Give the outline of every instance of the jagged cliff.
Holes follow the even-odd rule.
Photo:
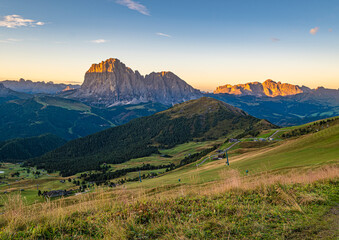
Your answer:
[[[130,68],[129,68],[118,59],[111,58],[98,64],[93,64],[87,72],[86,71],[84,82],[79,90],[75,91],[71,96],[95,105],[104,105],[106,106],[115,105],[136,104],[142,102],[156,102],[168,105],[170,105],[198,98],[202,96],[199,90],[197,90],[192,87],[173,73],[169,72],[152,73],[143,77],[138,71],[134,71]]]
[[[224,93],[232,94],[237,95],[244,95],[265,96],[274,97],[278,96],[282,96],[295,95],[301,93],[307,93],[312,91],[309,88],[304,86],[300,87],[298,85],[294,85],[286,83],[276,82],[269,79],[262,83],[258,82],[253,82],[244,84],[232,85],[219,86],[214,92],[215,94]]]

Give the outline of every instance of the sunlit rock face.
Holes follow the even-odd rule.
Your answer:
[[[134,71],[130,68],[126,67],[123,63],[116,59],[111,58],[98,64],[93,64],[86,73],[84,82],[80,89],[75,92],[71,97],[75,97],[95,105],[104,105],[109,106],[113,105],[136,104],[142,102],[156,102],[169,105],[198,98],[202,96],[199,90],[197,90],[192,87],[173,73],[169,72],[152,73],[143,77],[138,71]]]
[[[245,84],[231,85],[227,85],[218,87],[214,92],[215,94],[224,93],[232,94],[237,95],[244,95],[265,96],[273,97],[282,96],[295,95],[301,93],[306,93],[312,90],[304,86],[300,87],[298,85],[294,85],[286,83],[276,82],[269,79],[262,83],[257,82],[253,82]]]
[[[72,88],[69,86],[66,87],[66,88],[62,90],[62,92],[71,91],[75,89],[73,88]]]

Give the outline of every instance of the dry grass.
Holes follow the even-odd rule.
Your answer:
[[[293,169],[285,174],[276,174],[269,172],[264,173],[256,176],[243,177],[235,170],[224,170],[220,171],[220,175],[223,180],[219,181],[215,183],[216,187],[215,192],[224,192],[224,191],[236,188],[240,188],[244,190],[252,189],[261,186],[268,186],[276,184],[293,184],[300,183],[307,184],[322,180],[330,179],[334,179],[339,177],[339,168],[336,166],[324,166],[318,169],[311,169],[304,171],[297,169]]]
[[[89,193],[53,201],[48,201],[28,206],[19,194],[6,196],[4,207],[4,214],[0,216],[0,225],[2,233],[10,235],[19,231],[33,231],[38,226],[53,226],[54,231],[71,228],[70,224],[79,224],[81,227],[86,221],[87,236],[93,236],[99,234],[95,224],[99,224],[103,227],[100,233],[102,238],[111,239],[124,239],[128,238],[125,225],[138,229],[138,225],[134,221],[136,217],[140,212],[133,210],[135,205],[141,205],[148,202],[175,202],[179,197],[202,196],[211,197],[233,191],[244,191],[257,189],[261,189],[264,195],[268,188],[273,185],[278,195],[279,193],[279,199],[288,209],[303,212],[300,205],[315,201],[323,201],[321,198],[307,194],[296,196],[293,191],[284,189],[283,185],[290,184],[307,184],[330,179],[337,179],[339,175],[339,168],[336,166],[327,166],[319,169],[306,171],[292,170],[285,174],[276,174],[268,173],[255,176],[247,176],[243,177],[235,170],[223,170],[219,173],[222,180],[202,185],[199,185],[198,175],[192,175],[192,182],[196,184],[186,185],[167,186],[169,188],[146,190],[141,188],[135,189],[127,189],[122,187],[112,190],[101,188],[96,189],[95,193]],[[165,218],[155,220],[154,224],[165,228],[172,229],[176,228],[170,219]],[[183,225],[182,230],[183,232],[185,227],[189,228],[190,224],[196,224],[200,220],[193,219]],[[235,214],[241,217],[245,211],[243,206],[237,209]],[[147,205],[139,208],[141,212],[147,211]],[[175,233],[163,237],[163,239],[169,239],[175,235]],[[177,239],[185,239],[178,233]],[[69,220],[74,218],[75,223]],[[262,209],[266,209],[265,204]],[[102,218],[106,221],[101,222]]]
[[[172,188],[166,192],[166,196],[187,195],[193,195],[197,194],[202,195],[209,195],[223,193],[232,190],[249,190],[257,188],[265,188],[277,184],[285,185],[286,184],[309,184],[318,181],[331,179],[335,179],[339,177],[339,168],[335,165],[329,165],[314,169],[305,170],[303,169],[294,169],[290,170],[286,173],[281,174],[272,172],[267,172],[252,176],[242,176],[237,170],[233,169],[229,170],[225,169],[219,171],[220,180],[203,184],[199,184],[199,174],[192,174],[191,177],[194,183],[189,185],[183,185],[180,187]]]

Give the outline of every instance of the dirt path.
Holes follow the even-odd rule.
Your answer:
[[[267,138],[273,138],[274,134],[275,135],[279,132],[281,131],[279,130],[278,130],[275,132],[269,137]]]
[[[213,157],[218,156],[218,155],[226,153],[226,151],[230,150],[231,148],[240,142],[242,141],[238,141],[236,142],[229,147],[223,151],[217,154],[215,154],[205,158],[203,161],[198,164],[195,165],[198,166],[199,166],[203,164],[209,159]]]

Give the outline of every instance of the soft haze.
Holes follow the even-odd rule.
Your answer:
[[[57,1],[45,0],[0,0],[0,80],[25,78],[35,81],[74,82],[82,83],[85,71],[93,64],[111,57],[118,58],[128,66],[145,74],[155,71],[172,71],[193,86],[202,90],[214,90],[218,85],[243,83],[251,81],[263,81],[267,79],[312,87],[322,86],[330,88],[339,88],[339,0],[294,0],[288,1],[256,0],[217,0],[213,1],[199,0],[74,0],[61,0]]]

